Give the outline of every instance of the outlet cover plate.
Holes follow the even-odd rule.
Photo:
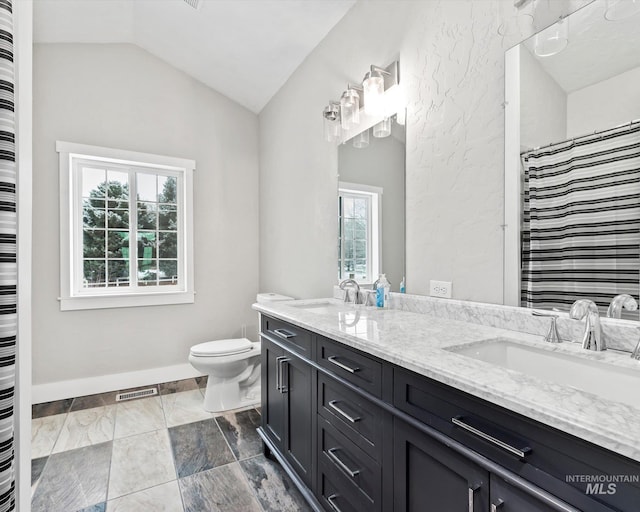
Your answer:
[[[452,282],[438,281],[430,280],[430,296],[445,298],[452,298]]]

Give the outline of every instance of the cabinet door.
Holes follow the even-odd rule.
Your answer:
[[[312,384],[311,367],[305,362],[289,353],[287,353],[282,365],[282,389],[285,406],[286,430],[284,448],[284,454],[299,475],[307,485],[311,488],[312,478],[312,417]]]
[[[552,507],[542,502],[535,497],[523,491],[512,486],[500,478],[492,474],[490,488],[490,512],[556,512],[562,509]]]
[[[427,435],[397,419],[394,420],[394,512],[488,512],[489,494],[489,473]]]
[[[262,428],[278,447],[282,447],[284,438],[285,412],[283,396],[280,390],[280,374],[284,350],[262,337],[262,352],[261,356],[262,372],[261,390],[262,390]]]

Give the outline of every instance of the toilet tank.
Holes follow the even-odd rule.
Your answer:
[[[257,293],[257,303],[265,303],[283,301],[294,300],[293,297],[282,295],[275,293]]]

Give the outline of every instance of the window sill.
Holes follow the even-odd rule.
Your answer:
[[[162,292],[160,293],[117,295],[64,297],[59,299],[61,311],[68,311],[98,309],[121,308],[149,306],[168,305],[187,304],[195,302],[195,292]]]

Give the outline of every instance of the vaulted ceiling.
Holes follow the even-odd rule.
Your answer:
[[[307,56],[357,1],[355,0],[35,0],[34,5],[34,42],[39,43],[133,43],[258,114]]]

